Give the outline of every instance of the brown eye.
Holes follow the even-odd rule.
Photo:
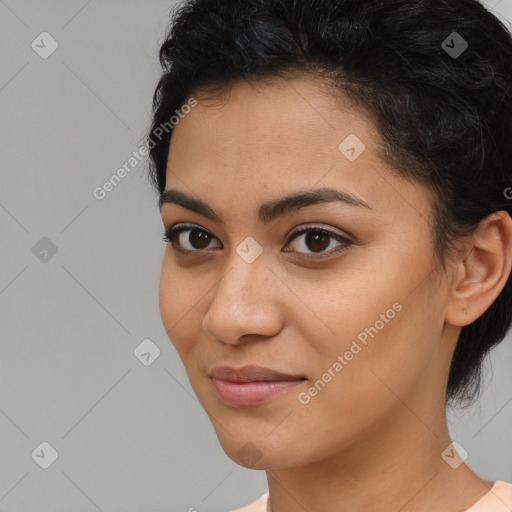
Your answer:
[[[350,240],[336,233],[324,229],[313,227],[303,227],[291,235],[291,241],[297,240],[296,244],[296,248],[293,252],[305,254],[307,258],[312,257],[317,253],[322,257],[327,249],[331,248],[332,250],[326,253],[328,255],[346,250],[353,244]],[[331,242],[338,242],[338,245],[334,244]]]
[[[306,258],[319,258],[328,256],[348,250],[353,243],[348,239],[341,235],[328,230],[316,227],[304,227],[295,231],[289,239],[287,246],[294,240],[297,239],[295,251],[285,250],[285,252],[296,252],[303,255]],[[170,229],[165,232],[163,239],[171,244],[175,251],[183,254],[190,253],[199,253],[208,248],[212,241],[217,239],[206,230],[198,226],[192,225],[181,225]],[[330,251],[326,252],[327,249],[331,249]]]
[[[324,250],[329,246],[330,238],[328,234],[321,232],[316,232],[310,231],[312,232],[307,233],[305,239],[304,244],[314,252],[320,252]]]
[[[195,230],[190,230],[190,234],[188,236],[188,241],[193,247],[198,249],[202,249],[206,248],[209,244],[211,239],[211,235],[201,230],[193,229]]]
[[[181,252],[196,252],[201,251],[208,247],[208,246],[214,238],[209,232],[196,226],[182,226],[170,229],[164,233],[163,239],[171,244],[177,250]]]

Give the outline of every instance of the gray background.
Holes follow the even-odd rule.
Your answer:
[[[265,473],[241,468],[223,453],[209,419],[195,398],[184,369],[164,331],[158,308],[158,281],[164,245],[156,197],[146,177],[146,162],[140,163],[101,201],[92,192],[127,162],[149,126],[151,99],[160,71],[156,55],[168,23],[172,0],[46,1],[0,0],[0,112],[2,141],[0,183],[0,314],[1,336],[0,379],[0,511],[185,511],[189,510],[226,512],[258,497],[267,490]],[[488,359],[483,398],[468,411],[450,414],[451,435],[470,453],[467,463],[485,478],[512,481],[512,371],[512,344],[510,335]],[[60,46],[51,56],[44,60],[30,46],[43,30],[49,32]],[[133,351],[144,340],[149,338],[162,353],[150,366],[144,366]],[[46,470],[39,466],[37,455],[44,440],[58,452],[58,458]],[[487,3],[503,19],[512,20],[512,0],[493,0]],[[48,243],[48,238],[58,251],[40,259]]]

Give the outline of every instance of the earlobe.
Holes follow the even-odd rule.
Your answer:
[[[456,263],[457,267],[450,289],[445,320],[449,324],[462,327],[470,324],[480,317],[492,304],[501,292],[508,280],[512,269],[512,220],[509,214],[503,210],[492,214],[482,221],[472,237],[468,237],[468,250],[463,258]]]

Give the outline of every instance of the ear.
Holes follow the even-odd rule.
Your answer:
[[[477,230],[468,240],[464,258],[456,262],[449,294],[445,320],[449,324],[462,327],[471,323],[480,317],[492,304],[507,283],[512,267],[512,219],[506,211],[500,211],[492,214],[482,221]]]

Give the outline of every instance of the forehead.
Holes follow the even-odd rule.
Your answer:
[[[363,112],[352,107],[322,81],[312,78],[278,79],[268,83],[237,82],[209,99],[203,94],[192,95],[199,103],[175,126],[170,145],[167,172],[167,188],[189,189],[211,204],[220,204],[214,197],[220,193],[226,209],[243,199],[249,205],[253,197],[258,199],[251,206],[251,211],[265,199],[283,196],[294,190],[326,185],[358,194],[378,211],[390,211],[392,202],[399,203],[401,215],[414,204],[425,214],[429,208],[424,186],[406,181],[393,174],[380,157],[381,140],[373,123]]]
[[[242,142],[248,153],[256,148],[260,150],[263,144],[266,149],[265,153],[279,154],[289,148],[307,148],[309,154],[323,154],[330,149],[337,157],[338,145],[347,133],[357,133],[370,144],[378,141],[373,124],[361,113],[349,105],[346,99],[320,79],[308,76],[294,79],[273,78],[263,82],[238,81],[221,90],[214,97],[199,90],[194,97],[198,100],[198,104],[176,127],[172,138],[176,141],[184,136],[190,139],[191,131],[202,135],[201,144],[209,150],[211,145],[215,144],[219,150],[233,148],[236,142]]]

